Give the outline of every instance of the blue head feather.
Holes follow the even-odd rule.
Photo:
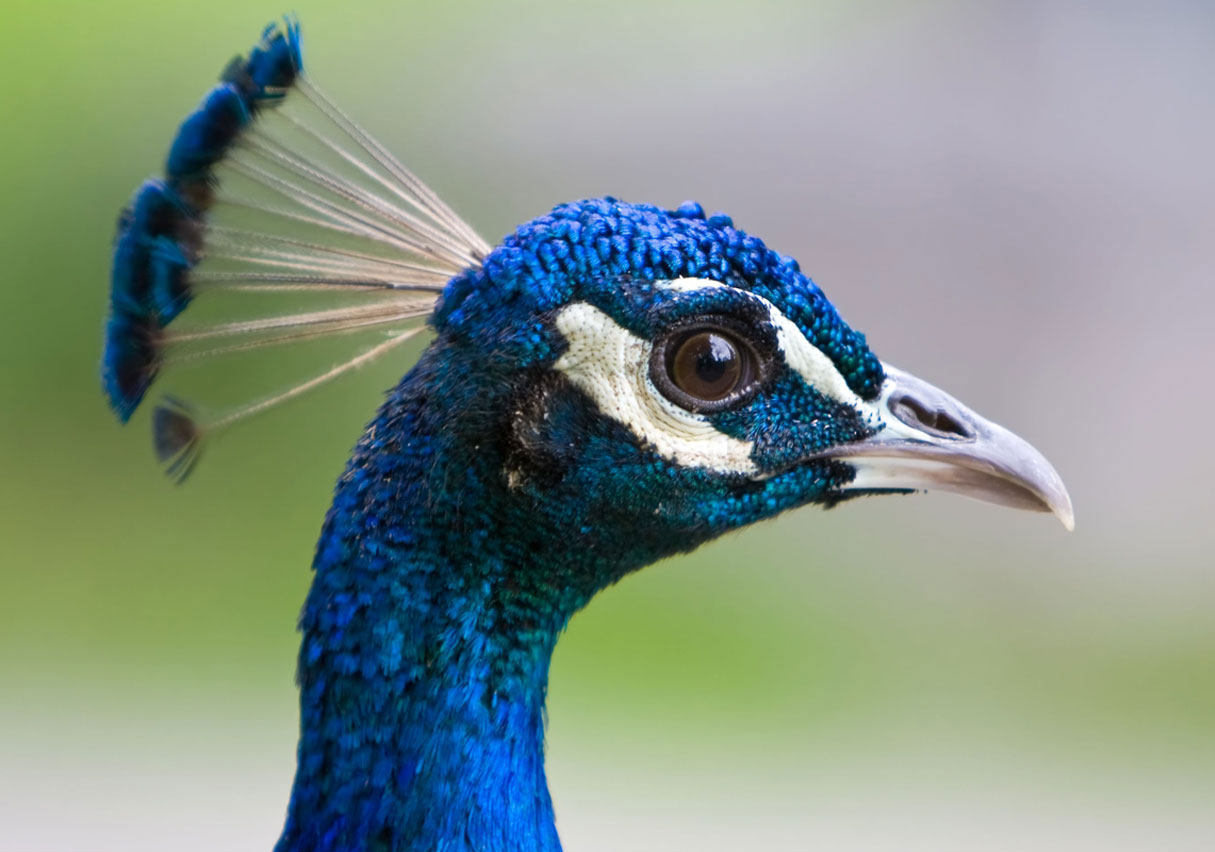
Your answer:
[[[766,247],[762,240],[735,228],[730,217],[720,213],[706,218],[700,205],[690,201],[673,212],[643,204],[630,204],[608,197],[565,204],[517,229],[477,268],[451,281],[434,313],[435,327],[459,335],[490,329],[496,335],[513,326],[505,310],[543,314],[576,299],[610,300],[620,298],[620,281],[651,282],[685,277],[708,279],[757,293],[776,305],[836,364],[851,388],[864,399],[873,399],[879,391],[883,376],[879,361],[867,348],[864,335],[848,328],[821,290],[801,272],[797,262]],[[620,309],[617,320],[641,332],[639,312]],[[524,336],[525,349],[532,331],[525,329],[515,332]],[[535,356],[524,351],[521,355],[531,361]]]

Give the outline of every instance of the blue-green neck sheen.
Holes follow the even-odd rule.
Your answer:
[[[339,484],[318,545],[315,579],[301,619],[301,732],[297,776],[280,850],[559,849],[543,767],[543,709],[551,654],[560,630],[595,591],[653,557],[644,532],[631,548],[602,538],[580,513],[601,511],[569,499],[585,487],[506,424],[485,421],[489,412],[508,411],[517,424],[519,409],[542,399],[549,428],[578,433],[581,450],[594,452],[595,419],[577,394],[546,392],[544,380],[477,384],[467,381],[472,351],[438,342],[402,382],[367,430]]]

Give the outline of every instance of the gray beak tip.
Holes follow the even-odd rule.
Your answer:
[[[1075,522],[1074,515],[1069,504],[1065,511],[1056,511],[1056,515],[1059,519],[1067,532],[1074,532],[1075,528]]]
[[[1072,502],[1064,484],[1052,468],[1050,472],[1053,476],[1050,486],[1037,496],[1042,500],[1044,510],[1049,511],[1059,520],[1068,532],[1074,532],[1075,526],[1075,517]]]

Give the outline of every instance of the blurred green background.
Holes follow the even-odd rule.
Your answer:
[[[549,774],[567,849],[1215,849],[1215,579],[1211,514],[1215,455],[1210,446],[1215,200],[1215,8],[1204,2],[652,2],[546,3],[298,2],[312,74],[491,240],[562,200],[607,193],[671,206],[694,197],[799,260],[885,359],[934,381],[1043,449],[1070,485],[1079,525],[1070,537],[1054,521],[942,496],[860,501],[827,513],[800,511],[630,577],[576,617],[555,655],[550,694]],[[417,352],[404,353],[224,435],[185,488],[170,487],[151,458],[146,411],[123,430],[105,410],[96,375],[115,213],[141,178],[158,170],[174,130],[231,55],[246,48],[280,6],[232,1],[7,4],[0,36],[4,138],[0,168],[0,389],[0,849],[267,849],[279,830],[294,762],[296,618],[331,483],[377,401]],[[240,387],[247,377],[218,368],[210,380]]]

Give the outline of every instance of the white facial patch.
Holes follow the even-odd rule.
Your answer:
[[[556,327],[570,346],[554,365],[595,402],[601,413],[626,426],[643,442],[653,447],[662,457],[685,467],[700,467],[727,473],[755,475],[758,471],[751,457],[753,444],[719,432],[705,417],[686,410],[669,401],[656,389],[648,374],[652,345],[620,326],[607,314],[587,303],[574,303],[563,308],[556,316]]]
[[[588,303],[573,303],[557,313],[556,326],[570,347],[554,365],[588,395],[603,414],[628,427],[639,439],[655,448],[661,456],[679,465],[760,476],[752,457],[753,444],[719,432],[704,415],[695,414],[673,403],[659,392],[649,376],[652,344],[621,327],[610,316]],[[785,361],[808,385],[834,401],[854,408],[873,425],[882,422],[878,407],[861,399],[849,386],[830,358],[817,348],[775,305],[757,294],[737,288],[729,288],[762,304],[767,311]],[[708,279],[684,278],[655,283],[660,288],[682,293],[728,286]]]

